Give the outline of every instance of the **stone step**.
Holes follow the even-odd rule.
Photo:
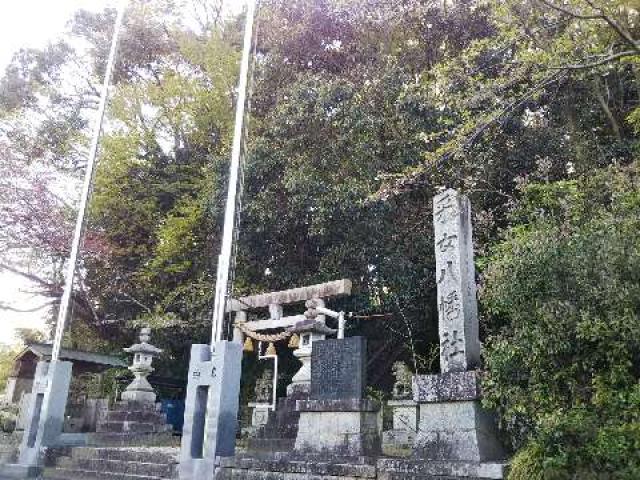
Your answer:
[[[162,412],[150,410],[131,411],[119,410],[109,410],[106,416],[106,421],[131,421],[166,424],[166,415]]]
[[[89,471],[78,469],[54,468],[46,468],[42,477],[45,480],[162,480],[166,477],[157,477],[145,475],[140,475],[116,473],[103,471],[101,472]]]
[[[177,478],[177,472],[179,452],[179,448],[163,447],[99,448],[89,447],[76,447],[70,450],[59,451],[66,455],[57,457],[54,462],[54,467],[45,469],[43,479],[62,480],[73,480],[77,479],[88,480],[148,480],[171,479]]]
[[[147,403],[131,402],[124,402],[120,401],[113,404],[109,410],[116,411],[138,412],[147,411],[160,411],[160,404]]]
[[[179,449],[170,447],[149,447],[111,448],[76,447],[70,451],[72,459],[91,459],[112,460],[164,464],[173,464],[178,462],[179,454]]]
[[[163,432],[171,429],[171,425],[139,421],[107,421],[101,422],[97,425],[97,432],[100,433],[106,432],[107,433],[114,432],[112,433],[123,432],[141,433],[148,432]]]
[[[250,438],[248,441],[248,447],[249,452],[264,453],[289,452],[292,451],[295,445],[295,439],[275,438]]]
[[[94,472],[107,472],[115,474],[146,476],[157,478],[173,478],[176,473],[176,464],[167,464],[149,463],[134,461],[129,461],[98,459],[81,459],[65,457],[59,459],[56,463],[56,468],[71,470],[78,470]]]
[[[87,445],[94,447],[167,447],[179,446],[180,442],[180,437],[175,435],[170,431],[162,432],[147,432],[141,433],[129,432],[125,433],[119,432],[104,432],[87,434]]]

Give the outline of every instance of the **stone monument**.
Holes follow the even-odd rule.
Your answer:
[[[274,377],[273,370],[266,368],[256,382],[254,391],[255,395],[255,402],[251,402],[247,405],[253,409],[252,418],[252,426],[254,429],[264,425],[268,422],[269,413],[273,407],[272,401]]]
[[[140,342],[124,349],[125,352],[134,354],[133,361],[129,369],[133,373],[135,377],[131,384],[125,390],[121,396],[122,401],[129,402],[154,404],[156,400],[156,394],[146,378],[155,370],[152,366],[153,358],[162,353],[162,350],[148,343],[150,339],[151,330],[148,328],[142,328],[140,335]]]
[[[392,409],[393,415],[393,429],[383,433],[383,447],[385,451],[390,450],[394,452],[410,450],[413,445],[418,425],[418,404],[413,400],[412,387],[412,380],[413,374],[407,365],[402,362],[395,362],[393,366],[393,373],[395,378],[395,382],[393,388],[393,398],[388,402],[388,406]]]
[[[414,400],[419,403],[419,428],[414,447],[415,456],[425,460],[480,463],[502,459],[504,455],[496,434],[493,417],[480,406],[480,381],[477,369],[480,364],[480,346],[478,328],[476,289],[469,199],[453,190],[447,190],[433,198],[434,216],[439,323],[441,375],[416,376],[413,380],[413,390]]]
[[[378,427],[378,417],[379,405],[374,401],[364,398],[364,389],[366,385],[366,340],[362,337],[352,337],[345,339],[334,339],[314,342],[313,346],[311,368],[311,388],[309,400],[298,400],[297,409],[300,413],[298,432],[294,450],[299,454],[328,456],[332,458],[349,457],[369,457],[377,455],[380,447]]]

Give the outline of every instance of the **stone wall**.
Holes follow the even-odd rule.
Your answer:
[[[505,465],[498,463],[489,463],[481,464],[466,462],[429,462],[389,458],[368,462],[363,457],[359,464],[356,458],[350,463],[331,462],[324,459],[297,459],[293,457],[267,460],[243,457],[222,459],[221,468],[216,472],[215,480],[346,480],[366,479],[387,480],[495,480],[504,478],[506,471]]]

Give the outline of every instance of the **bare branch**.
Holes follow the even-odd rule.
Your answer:
[[[38,284],[51,290],[57,290],[62,291],[61,286],[47,281],[33,274],[21,271],[4,263],[0,263],[0,269],[3,269],[13,273],[31,281]]]
[[[634,51],[627,51],[621,52],[614,54],[608,55],[595,62],[580,64],[573,64],[556,67],[551,67],[551,69],[558,70],[581,70],[588,69],[604,65],[611,62],[624,58],[638,55],[638,53]]]
[[[0,310],[5,310],[20,313],[32,313],[54,305],[57,302],[53,300],[52,301],[48,301],[36,307],[31,308],[27,309],[21,309],[10,306],[3,302],[0,302]]]
[[[122,295],[128,298],[130,301],[144,309],[147,313],[151,314],[153,313],[151,309],[147,306],[129,294],[125,292],[122,292]]]
[[[591,20],[601,19],[603,17],[600,15],[587,15],[580,13],[575,12],[564,7],[557,5],[552,2],[548,0],[537,0],[552,9],[570,16],[570,17],[578,19]]]
[[[591,7],[600,13],[594,14],[585,14],[576,12],[568,9],[568,8],[557,5],[549,0],[537,0],[541,3],[554,10],[567,15],[575,19],[588,20],[600,20],[604,21],[612,28],[613,28],[620,37],[635,50],[640,53],[640,44],[620,25],[612,18],[601,9],[596,7],[590,0],[585,0]]]

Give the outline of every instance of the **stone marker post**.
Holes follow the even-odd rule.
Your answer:
[[[449,189],[435,197],[433,203],[433,219],[435,232],[436,274],[438,297],[441,375],[416,376],[413,380],[413,399],[420,404],[419,430],[414,445],[414,453],[417,457],[435,461],[480,463],[503,458],[503,453],[495,433],[495,428],[492,416],[480,407],[480,381],[477,370],[480,364],[480,349],[470,207],[469,199],[454,190]]]
[[[27,478],[37,476],[42,468],[47,447],[53,446],[61,436],[72,369],[72,363],[61,361],[52,362],[40,361],[37,365],[31,394],[26,417],[26,424],[19,452],[18,464],[4,465],[0,470],[0,475],[12,478]]]
[[[181,480],[201,480],[213,478],[214,472],[220,457],[233,456],[235,449],[240,383],[240,373],[242,357],[242,345],[234,342],[222,341],[215,343],[213,353],[210,345],[192,345],[185,409],[179,472]]]
[[[434,221],[438,310],[439,314],[440,362],[442,373],[467,371],[480,365],[480,348],[478,326],[475,275],[473,256],[472,231],[469,200],[453,190],[448,190],[434,198]]]

